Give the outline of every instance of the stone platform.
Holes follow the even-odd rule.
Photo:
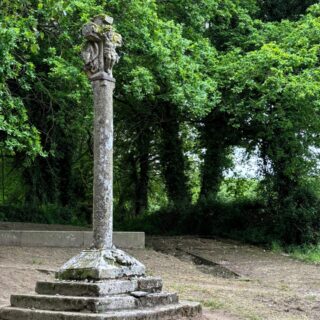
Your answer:
[[[185,302],[179,302],[178,294],[162,292],[162,282],[161,278],[145,277],[138,278],[109,280],[94,282],[65,281],[43,282],[38,282],[36,286],[36,293],[27,295],[11,295],[11,306],[0,309],[0,320],[102,320],[106,319],[113,320],[143,320],[176,319],[180,317],[191,319],[201,314],[201,305],[197,303]]]
[[[81,248],[88,248],[92,243],[93,239],[93,235],[92,231],[57,231],[53,230],[49,231],[33,230],[0,230],[0,246],[15,246],[36,247],[40,247]],[[113,241],[116,246],[123,249],[143,249],[145,246],[145,236],[144,232],[113,232]]]

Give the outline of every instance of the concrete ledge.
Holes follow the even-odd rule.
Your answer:
[[[7,230],[0,230],[0,246],[14,246],[37,247],[58,247],[63,248],[67,247],[78,248],[87,248],[91,245],[93,236],[91,231],[43,231]],[[138,249],[145,247],[145,236],[144,232],[113,232],[115,246],[125,249]]]

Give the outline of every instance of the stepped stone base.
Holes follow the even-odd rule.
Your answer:
[[[177,294],[162,292],[162,282],[160,278],[146,277],[137,277],[128,279],[116,279],[92,282],[84,281],[68,281],[38,282],[36,286],[36,294],[24,295],[11,295],[11,307],[0,309],[0,320],[102,320],[106,319],[113,320],[146,320],[175,319],[179,317],[184,317],[188,319],[192,319],[201,314],[201,306],[197,303],[184,302],[180,303]]]

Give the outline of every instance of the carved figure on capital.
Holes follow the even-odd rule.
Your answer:
[[[83,27],[82,32],[87,41],[82,52],[82,56],[85,62],[85,69],[90,79],[96,78],[105,72],[109,77],[113,78],[112,71],[114,66],[119,60],[119,56],[116,49],[122,45],[122,38],[120,34],[116,32],[112,26],[113,20],[111,17],[105,16],[97,16]]]

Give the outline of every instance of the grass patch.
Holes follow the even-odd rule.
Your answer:
[[[292,257],[299,260],[307,262],[316,263],[320,263],[320,243],[317,245],[313,245],[293,246],[285,247],[281,246],[278,242],[272,242],[271,247],[272,252],[277,253],[286,253],[290,255]]]
[[[271,246],[271,251],[275,253],[282,253],[284,250],[282,246],[281,246],[279,242],[275,241],[272,241]]]
[[[316,245],[307,245],[299,247],[294,247],[289,249],[289,252],[290,256],[303,261],[315,263],[320,263],[320,244]]]
[[[224,305],[220,302],[212,299],[208,300],[201,300],[200,302],[204,307],[209,309],[212,310],[222,309]]]

